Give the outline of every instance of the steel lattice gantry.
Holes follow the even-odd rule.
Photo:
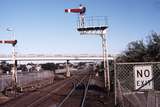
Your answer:
[[[101,37],[102,41],[103,56],[104,68],[104,77],[105,87],[109,88],[107,89],[110,90],[110,79],[108,59],[108,52],[106,44],[107,43],[106,40],[106,35],[108,27],[107,22],[107,18],[105,17],[86,17],[88,18],[84,18],[83,26],[80,18],[78,20],[77,27],[77,31],[80,32],[81,35],[99,35]]]

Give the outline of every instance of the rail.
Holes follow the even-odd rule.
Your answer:
[[[71,96],[76,91],[76,87],[78,87],[80,84],[86,84],[84,82],[86,82],[86,81],[84,81],[85,79],[89,79],[87,80],[87,85],[85,85],[85,88],[84,88],[84,94],[82,95],[82,98],[80,99],[80,107],[84,107],[85,101],[86,100],[86,96],[87,96],[88,88],[89,87],[89,83],[91,78],[91,74],[89,74],[89,76],[88,75],[85,75],[85,77],[84,77],[77,83],[76,84],[74,83],[74,87],[71,89],[71,91],[68,93],[68,95],[61,101],[57,107],[63,107],[63,106],[72,96]],[[88,78],[89,77],[89,78]]]
[[[81,107],[84,107],[85,101],[87,94],[90,81],[91,77],[91,75],[90,75],[87,85],[85,89],[84,95],[81,105]]]
[[[76,80],[77,76],[78,75],[75,76],[70,77],[72,78],[67,78],[67,81],[66,79],[60,82],[59,82],[53,86],[54,88],[49,89],[46,93],[46,94],[38,98],[28,105],[27,107],[36,107],[36,106],[41,104],[42,103],[56,92],[57,92],[62,89],[68,84],[72,83],[73,85],[73,89],[77,88],[76,87],[75,83],[71,81]],[[83,81],[83,77],[82,79],[79,83],[78,85]]]
[[[26,107],[33,107],[39,103],[40,102],[41,102],[46,99],[50,96],[53,94],[51,93],[57,92],[55,91],[59,90],[65,86],[66,84],[65,85],[63,80],[62,82],[59,83],[54,86],[55,87],[56,87],[54,90],[50,91],[44,96],[40,97],[35,101],[31,103],[29,103],[31,104]],[[61,86],[61,84],[62,84],[62,85]],[[59,88],[59,86],[60,86],[60,87]]]
[[[25,93],[20,96],[22,97],[18,97],[13,100],[10,101],[5,104],[0,105],[0,106],[11,107],[17,107],[21,106],[22,107],[42,107],[46,106],[46,104],[58,107],[65,106],[65,105],[70,103],[70,101],[72,101],[75,96],[75,94],[77,95],[78,93],[78,99],[76,99],[77,103],[75,103],[79,106],[83,107],[84,103],[86,98],[87,92],[89,85],[89,81],[91,77],[90,75],[89,77],[89,73],[83,72],[76,72],[78,73],[74,75],[69,78],[67,78],[58,82],[53,83],[55,84],[48,85],[44,88],[36,89],[37,90],[31,93],[29,92],[25,94]],[[51,99],[52,99],[55,98],[56,100],[55,102],[51,102],[50,98]],[[83,90],[77,90],[77,88],[81,88],[82,85]],[[83,103],[83,104],[80,103],[84,102]],[[59,93],[61,94],[56,94]],[[57,98],[58,95],[58,100]],[[65,98],[63,97],[66,96]],[[67,100],[67,104],[66,102]],[[62,100],[63,99],[65,100]]]
[[[74,84],[74,86],[69,93],[61,102],[57,107],[62,107],[63,104],[68,100],[71,95],[75,90],[77,86],[81,84],[82,82],[86,77],[84,77],[80,80],[81,81],[77,83],[79,84],[72,83]]]

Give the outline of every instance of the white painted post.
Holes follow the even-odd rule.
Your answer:
[[[109,68],[108,57],[106,43],[106,35],[105,37],[106,31],[102,31],[102,34],[100,35],[102,39],[102,43],[103,55],[103,61],[104,65],[103,63],[104,69],[104,77],[105,87],[109,88],[107,89],[110,90],[110,79]],[[107,86],[108,86],[109,87],[107,87]]]
[[[67,60],[66,65],[66,77],[70,77],[70,73],[69,66],[69,60]]]
[[[17,75],[16,62],[16,58],[15,49],[15,45],[13,45],[13,54],[12,52],[13,63],[12,76],[13,83],[14,87],[16,87],[17,79]]]

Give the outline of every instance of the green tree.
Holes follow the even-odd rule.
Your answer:
[[[134,41],[129,43],[127,49],[116,58],[117,62],[143,62],[148,61],[146,62],[155,61],[160,61],[160,34],[159,36],[156,32],[152,32],[154,33],[150,33],[152,34],[148,36],[146,44],[142,41],[144,40]]]
[[[10,73],[11,69],[11,65],[5,61],[2,61],[0,64],[0,69],[4,72],[2,73],[6,73],[8,70]]]
[[[139,41],[134,41],[129,43],[128,46],[127,50],[122,53],[117,59],[118,62],[137,62],[144,61],[146,53],[147,48],[146,47],[143,41],[141,40]]]
[[[147,53],[146,57],[147,61],[160,61],[160,35],[159,35],[155,32],[154,31],[150,37],[149,35],[147,46],[147,52],[145,53]]]
[[[56,64],[52,63],[48,63],[40,65],[42,66],[42,69],[47,70],[55,71],[56,67]]]

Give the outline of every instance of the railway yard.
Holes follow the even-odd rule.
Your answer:
[[[0,9],[1,13],[0,26],[0,45],[2,45],[0,55],[0,107],[160,107],[160,31],[160,20],[159,22],[160,14],[158,14],[160,8],[160,0],[133,0],[129,1],[125,0],[118,1],[106,0],[51,0],[0,0]]]
[[[71,77],[67,78],[59,78],[58,76],[50,77],[50,78],[39,81],[33,82],[31,83],[20,92],[11,92],[7,92],[7,96],[8,100],[0,104],[0,107],[113,107],[114,105],[114,98],[111,93],[110,96],[107,92],[107,89],[103,88],[103,84],[101,88],[101,85],[99,85],[104,83],[103,80],[98,77],[95,76],[95,72],[90,68],[91,69],[81,69],[81,70],[77,72],[72,74]],[[112,100],[110,99],[113,98]]]

